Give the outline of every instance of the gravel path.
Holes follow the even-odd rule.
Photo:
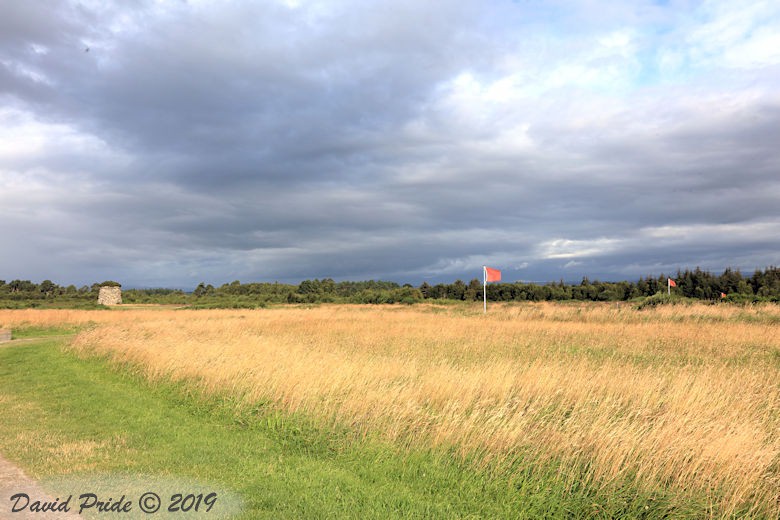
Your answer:
[[[56,498],[48,495],[34,480],[29,477],[17,466],[0,456],[0,519],[6,520],[51,519],[67,519],[80,518],[74,511],[71,503],[71,513],[58,512],[32,513],[28,510],[12,513],[12,508],[15,502],[11,500],[12,496],[18,493],[26,493],[30,498],[30,505],[35,501],[50,501]],[[24,503],[22,498],[20,505]]]

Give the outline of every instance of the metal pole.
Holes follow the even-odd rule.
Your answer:
[[[486,309],[486,266],[483,266],[483,301],[484,313],[486,314],[487,310]]]

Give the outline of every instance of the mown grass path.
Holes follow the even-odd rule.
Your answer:
[[[19,466],[4,458],[0,451],[0,503],[3,507],[0,511],[0,518],[6,518],[10,497],[18,493],[25,493],[31,496],[50,501],[56,498],[51,496],[33,479],[28,476]],[[17,347],[24,344],[41,342],[43,340],[72,338],[72,334],[59,334],[42,337],[27,337],[4,342],[0,342],[0,349]],[[27,511],[14,513],[10,516],[17,520],[25,520],[35,518],[46,520],[51,519],[62,519],[77,518],[75,514],[52,513],[33,513]]]

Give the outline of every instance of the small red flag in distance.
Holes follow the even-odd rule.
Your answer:
[[[727,295],[725,294],[727,293],[721,292],[720,295],[721,298],[726,298]]]
[[[501,281],[501,270],[485,267],[485,278],[486,282],[497,282]]]
[[[675,287],[677,286],[676,282],[672,279],[668,279],[668,280],[670,287]]]

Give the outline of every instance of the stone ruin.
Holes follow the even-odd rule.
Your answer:
[[[121,305],[122,303],[121,287],[115,286],[102,286],[99,290],[98,300],[98,304],[107,305]]]

